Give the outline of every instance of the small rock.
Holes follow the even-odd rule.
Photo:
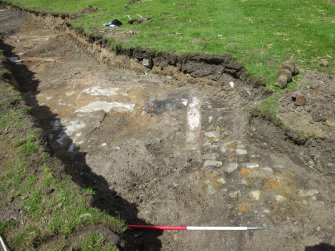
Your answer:
[[[297,106],[304,106],[306,103],[306,99],[303,95],[299,94],[301,95],[297,95],[294,97],[292,97],[293,102],[294,100],[294,105]]]
[[[217,158],[221,155],[217,153],[206,153],[208,154],[204,154],[202,159],[209,160],[217,160]]]
[[[217,179],[217,183],[218,182],[222,184],[226,184],[226,182],[224,178],[221,178]]]
[[[219,150],[217,149],[221,146],[217,145],[213,145],[215,144],[211,145],[210,145],[209,149],[213,151]]]
[[[12,56],[14,57],[10,57],[8,58],[10,62],[18,62],[18,57]]]
[[[222,162],[220,161],[210,160],[206,160],[204,163],[204,167],[209,167],[211,166],[216,167],[220,167],[222,166]]]
[[[266,168],[262,168],[263,171],[269,174],[272,174],[273,173],[273,169],[269,167],[264,167]]]
[[[335,127],[335,122],[328,120],[327,119],[324,123],[326,126],[331,127]]]
[[[216,131],[212,131],[208,132],[205,132],[205,136],[209,138],[220,138],[221,134],[220,132]]]
[[[260,196],[260,191],[259,190],[255,190],[250,192],[250,197],[257,201],[259,200]]]
[[[107,143],[102,143],[101,146],[103,147],[107,146]]]
[[[275,198],[278,203],[280,203],[286,200],[286,198],[280,195],[277,195]]]
[[[229,82],[230,87],[233,88],[234,88],[234,82],[230,81],[232,82]]]
[[[329,65],[329,63],[327,59],[322,59],[319,64],[321,67],[328,67]]]
[[[263,212],[267,214],[271,213],[270,212],[270,210],[268,209],[264,209]]]
[[[319,193],[320,192],[316,189],[310,189],[308,190],[300,189],[298,193],[298,195],[303,197],[312,196]]]
[[[214,187],[212,186],[214,185],[208,184],[207,189],[207,193],[208,195],[212,195],[216,193],[216,191]]]
[[[244,149],[236,149],[236,154],[241,155],[246,155],[247,153],[248,152]]]
[[[234,171],[238,168],[238,165],[235,163],[229,163],[227,167],[224,168],[224,172],[225,171],[229,173],[233,172]]]
[[[152,61],[150,59],[146,58],[144,58],[142,62],[143,66],[148,67],[146,68],[151,68],[152,66]]]
[[[230,192],[229,194],[230,198],[235,198],[241,194],[242,193],[238,190],[239,191]]]
[[[246,165],[245,163],[246,167],[250,169],[259,168],[259,164],[255,163],[246,163]]]

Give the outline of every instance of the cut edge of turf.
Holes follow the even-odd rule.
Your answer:
[[[278,110],[279,106],[280,98],[279,94],[274,94],[262,100],[257,104],[253,106],[250,110],[250,120],[255,119],[264,120],[269,122],[273,125],[279,128],[288,139],[297,145],[304,145],[308,140],[313,139],[323,139],[313,134],[306,134],[305,132],[291,129],[289,125],[285,124],[283,120],[278,116]]]
[[[156,50],[151,48],[133,47],[129,44],[124,44],[116,38],[108,38],[100,34],[95,33],[86,30],[82,27],[77,27],[72,23],[70,21],[79,16],[79,12],[75,14],[61,13],[56,13],[48,11],[30,8],[12,3],[8,1],[0,0],[1,3],[20,10],[25,11],[34,15],[43,17],[50,16],[63,19],[64,23],[67,27],[86,39],[91,43],[95,43],[102,47],[107,49],[119,55],[123,55],[136,60],[141,64],[145,59],[148,63],[147,68],[151,69],[154,67],[158,67],[163,68],[167,66],[176,67],[178,71],[189,75],[195,78],[208,78],[208,79],[220,82],[220,78],[223,74],[227,74],[235,78],[239,79],[243,82],[255,88],[264,88],[265,94],[276,92],[282,92],[283,90],[267,84],[260,79],[248,73],[247,69],[237,60],[231,54],[222,54],[190,53],[180,53]],[[204,70],[200,71],[199,72],[199,67]],[[194,63],[196,67],[191,67]]]

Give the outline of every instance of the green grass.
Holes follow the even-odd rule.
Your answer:
[[[327,71],[334,74],[335,68],[335,4],[328,0],[307,0],[302,2],[297,0],[216,0],[208,1],[204,0],[144,1],[140,4],[127,5],[128,0],[89,0],[77,1],[61,0],[57,1],[45,0],[10,0],[10,2],[33,9],[41,9],[54,12],[74,13],[89,5],[100,8],[100,12],[82,16],[69,22],[75,27],[82,27],[89,36],[94,30],[103,28],[103,24],[117,18],[125,24],[117,31],[121,32],[129,29],[138,31],[139,34],[130,36],[118,42],[118,46],[147,48],[157,51],[168,51],[178,53],[192,53],[199,52],[211,54],[231,54],[246,66],[248,72],[266,82],[272,89],[278,69],[285,60],[294,59],[300,68]],[[136,19],[137,14],[147,17],[152,17],[153,21],[137,25],[127,25],[127,14]],[[320,59],[327,59],[331,65],[327,69],[319,66]]]
[[[89,225],[102,223],[109,224],[116,230],[122,232],[125,226],[124,221],[118,217],[113,217],[89,205],[89,201],[94,192],[91,188],[81,189],[75,185],[69,177],[57,178],[52,171],[54,163],[60,163],[51,159],[48,153],[41,151],[41,135],[34,127],[34,123],[28,114],[29,110],[23,101],[18,91],[0,79],[0,150],[2,158],[0,162],[0,212],[5,213],[10,207],[12,212],[21,212],[19,217],[10,218],[0,222],[0,235],[4,236],[10,247],[16,250],[32,250],[50,236],[57,236],[64,240],[55,250],[61,250],[65,245],[69,245],[69,240],[65,240],[77,229]],[[94,235],[86,240],[89,246],[83,249],[84,242],[80,250],[100,250],[116,250],[115,246],[107,241],[102,236]],[[58,169],[63,167],[54,167]]]
[[[79,248],[76,248],[76,250],[87,251],[93,251],[97,250],[102,251],[115,251],[117,250],[114,246],[110,245],[104,245],[104,243],[106,240],[105,236],[101,234],[97,234],[93,233],[91,234],[89,234],[82,238],[79,245]]]
[[[273,123],[277,126],[285,130],[288,128],[278,116],[279,100],[279,95],[275,94],[263,100],[258,104],[256,105],[251,109],[251,116],[255,117],[259,117],[266,120],[270,121]]]

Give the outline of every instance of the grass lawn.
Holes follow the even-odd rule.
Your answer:
[[[77,13],[82,9],[90,5],[102,10],[96,13],[83,15],[69,22],[76,27],[83,27],[87,35],[97,28],[102,28],[104,23],[111,21],[115,18],[120,20],[125,24],[117,31],[134,30],[140,33],[129,36],[125,41],[116,41],[124,47],[138,47],[149,48],[155,51],[169,51],[178,53],[199,52],[211,54],[230,54],[244,64],[248,72],[266,82],[269,87],[273,87],[278,69],[283,61],[294,58],[300,68],[324,71],[335,74],[335,2],[330,0],[307,0],[303,1],[293,0],[210,0],[177,0],[173,1],[161,0],[144,0],[139,4],[128,4],[128,0],[84,0],[80,1],[72,0],[9,0],[9,2],[32,9],[37,9],[61,13]],[[152,18],[152,22],[133,25],[127,23],[127,14],[134,18],[138,15]],[[323,68],[318,65],[323,58],[329,61],[329,67]]]

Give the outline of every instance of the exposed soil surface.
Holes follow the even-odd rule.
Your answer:
[[[248,109],[261,98],[261,92],[253,87],[222,73],[219,83],[210,85],[191,77],[172,76],[155,74],[139,64],[124,58],[109,58],[110,64],[104,64],[90,53],[88,49],[68,32],[49,28],[53,22],[57,24],[58,20],[41,20],[12,11],[0,11],[0,26],[7,49],[12,49],[12,59],[16,76],[27,96],[27,101],[33,108],[33,113],[43,128],[53,151],[72,168],[69,172],[77,183],[99,187],[97,177],[103,176],[108,184],[108,188],[136,208],[126,208],[126,204],[106,195],[94,202],[94,206],[107,210],[111,207],[118,208],[120,214],[130,223],[146,222],[152,224],[230,226],[263,226],[263,231],[249,232],[167,232],[156,234],[132,231],[126,233],[129,243],[119,245],[128,250],[254,250],[301,250],[322,242],[335,246],[334,229],[334,212],[335,189],[333,177],[309,170],[298,155],[277,151],[255,134],[262,134],[255,126],[266,127],[266,122],[254,121],[250,126]],[[126,66],[133,65],[132,70],[119,67],[122,60]],[[185,63],[183,72],[196,72],[187,69],[190,65]],[[287,143],[288,151],[293,146]]]

